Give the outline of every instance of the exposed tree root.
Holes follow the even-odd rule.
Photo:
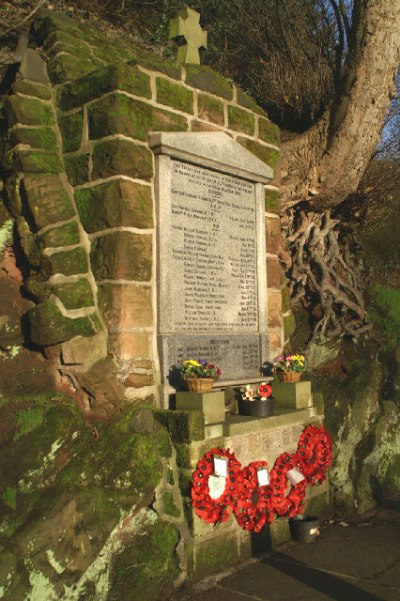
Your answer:
[[[331,208],[321,213],[304,210],[300,204],[288,210],[283,226],[290,260],[286,261],[293,303],[300,303],[312,314],[315,321],[309,344],[319,336],[332,338],[345,334],[356,337],[370,329],[362,290],[357,273],[357,268],[350,249],[351,243],[350,236],[343,233],[340,220],[333,217]]]

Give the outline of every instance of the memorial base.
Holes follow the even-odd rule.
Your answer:
[[[212,424],[225,421],[225,397],[224,392],[220,391],[202,393],[187,391],[189,392],[176,392],[176,409],[187,410],[198,410],[204,412],[204,424]]]
[[[275,399],[275,403],[277,407],[281,407],[295,409],[305,409],[312,406],[311,381],[305,381],[296,383],[290,382],[279,382],[275,381],[272,386],[273,388],[273,395]]]

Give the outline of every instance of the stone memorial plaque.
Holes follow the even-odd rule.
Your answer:
[[[265,246],[263,195],[263,184],[271,180],[272,170],[224,133],[168,133],[154,134],[149,143],[157,157],[156,198],[157,203],[158,293],[158,336],[161,371],[164,384],[168,386],[168,375],[172,368],[188,358],[204,358],[217,364],[222,370],[221,383],[244,381],[260,377],[260,367],[267,357]]]
[[[255,185],[244,180],[173,159],[171,169],[171,193],[170,214],[171,239],[166,258],[173,279],[180,282],[180,294],[175,297],[170,309],[170,327],[172,331],[200,333],[205,331],[214,332],[258,332],[257,262],[255,204]]]

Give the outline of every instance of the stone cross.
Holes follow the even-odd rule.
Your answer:
[[[200,64],[200,59],[199,48],[207,48],[207,31],[203,31],[200,25],[200,14],[192,9],[186,7],[178,13],[176,17],[170,21],[169,36],[169,40],[174,40],[178,46],[177,58],[176,59],[178,63],[183,63]]]

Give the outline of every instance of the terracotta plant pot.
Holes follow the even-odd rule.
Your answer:
[[[302,374],[301,372],[297,372],[291,371],[288,372],[276,371],[279,381],[284,382],[292,382],[296,383],[301,381]]]
[[[242,399],[238,399],[238,406],[240,415],[246,416],[263,417],[273,416],[274,404],[274,398],[270,397],[264,400],[258,399],[254,399],[253,401],[249,401]]]
[[[215,380],[212,378],[189,378],[185,380],[188,391],[203,393],[211,391]]]

